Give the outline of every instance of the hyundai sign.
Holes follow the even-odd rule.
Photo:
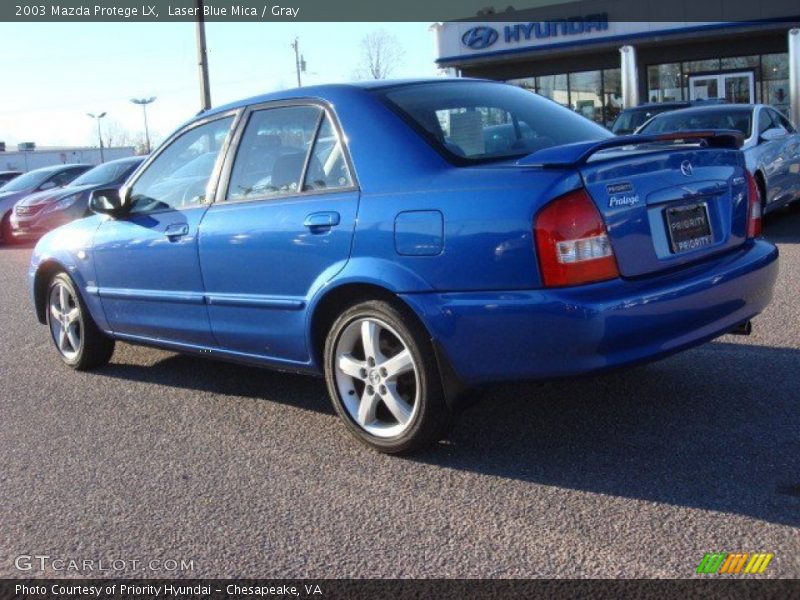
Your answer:
[[[583,17],[575,17],[559,20],[506,24],[502,26],[503,40],[506,44],[512,44],[561,37],[565,37],[607,31],[609,26],[607,12]],[[480,25],[467,30],[461,37],[462,44],[471,50],[483,50],[495,44],[500,38],[500,32],[492,26]]]

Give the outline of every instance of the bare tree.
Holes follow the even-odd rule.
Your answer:
[[[366,34],[360,42],[362,56],[361,63],[355,73],[355,79],[385,79],[402,63],[405,52],[398,40],[395,36],[382,29]]]

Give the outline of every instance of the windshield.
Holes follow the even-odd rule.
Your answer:
[[[544,148],[581,141],[606,139],[613,136],[606,129],[552,101],[515,86],[489,82],[455,82],[418,84],[380,91],[384,98],[403,115],[435,146],[457,162],[478,162],[520,157]]]
[[[36,188],[55,172],[51,170],[40,171],[40,169],[35,171],[31,171],[14,179],[0,187],[0,192],[16,192]]]
[[[734,110],[683,110],[666,113],[655,118],[642,129],[640,133],[654,134],[681,131],[720,129],[739,130],[745,137],[749,137],[751,129],[751,110],[747,108]]]
[[[132,171],[139,162],[123,161],[125,162],[111,162],[99,165],[89,170],[74,180],[68,185],[71,187],[89,185],[101,185],[113,183]]]
[[[202,154],[193,159],[182,167],[173,172],[171,178],[181,178],[207,176],[211,173],[217,156],[217,151]]]

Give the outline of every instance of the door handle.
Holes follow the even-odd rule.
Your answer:
[[[322,212],[312,213],[306,216],[303,225],[315,232],[326,231],[340,223],[340,216],[338,212],[331,211],[329,212]]]
[[[167,226],[163,234],[172,241],[177,238],[187,235],[189,232],[189,228],[188,224],[172,224]]]

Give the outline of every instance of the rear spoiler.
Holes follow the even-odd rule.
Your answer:
[[[591,156],[600,151],[615,147],[663,144],[697,144],[703,147],[735,149],[741,148],[744,142],[744,136],[737,130],[709,130],[705,131],[676,132],[656,135],[625,135],[598,141],[581,142],[552,147],[537,151],[518,160],[516,165],[547,168],[567,168],[585,165]]]

